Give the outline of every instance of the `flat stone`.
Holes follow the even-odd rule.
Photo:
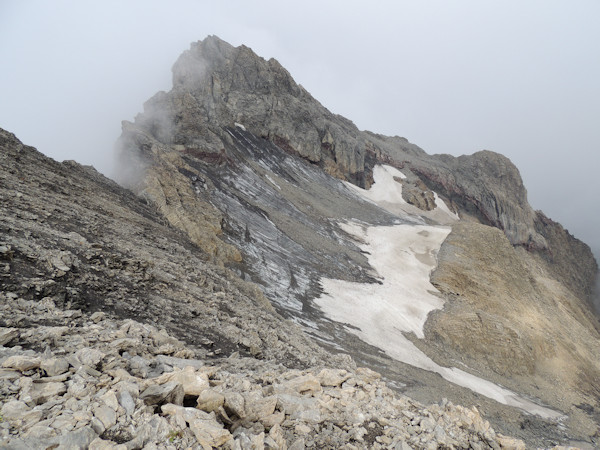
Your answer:
[[[120,381],[114,385],[114,389],[118,391],[118,392],[122,392],[127,391],[134,399],[138,397],[140,393],[140,389],[138,384],[132,381]]]
[[[346,370],[338,369],[329,369],[325,368],[316,376],[321,386],[331,386],[336,387],[341,385],[345,381],[350,378],[350,374]]]
[[[117,411],[119,404],[117,397],[117,396],[114,391],[111,390],[106,393],[99,398],[108,406],[115,411]]]
[[[268,416],[261,418],[260,421],[266,428],[270,428],[276,425],[281,425],[285,419],[285,413],[282,411],[278,411]]]
[[[90,426],[98,435],[102,435],[106,429],[104,425],[98,418],[94,417],[93,417],[90,422]]]
[[[496,439],[500,445],[501,448],[509,450],[525,450],[527,445],[521,440],[505,436],[501,434],[497,434]]]
[[[305,450],[306,446],[305,441],[303,438],[298,438],[300,439],[296,439],[288,448],[288,450]]]
[[[198,396],[197,403],[197,408],[204,411],[208,412],[217,411],[224,403],[225,399],[224,395],[209,389],[204,391]]]
[[[46,439],[51,437],[56,434],[56,430],[46,425],[37,424],[33,426],[25,433],[24,437],[28,438],[39,439]]]
[[[313,430],[310,427],[304,424],[301,423],[297,425],[296,424],[295,429],[296,433],[299,434],[304,435],[309,433]]]
[[[59,440],[60,448],[78,450],[87,450],[93,440],[97,438],[97,434],[93,431],[91,427],[87,426],[82,429],[65,434],[61,436]]]
[[[185,394],[182,385],[176,382],[170,382],[162,385],[157,385],[155,384],[150,386],[140,394],[140,398],[148,405],[156,405],[164,403],[171,403],[177,405],[182,405]]]
[[[72,377],[72,379],[67,382],[69,395],[79,399],[84,397],[90,393],[91,388],[87,385],[85,381],[80,375],[77,374]]]
[[[161,406],[162,412],[169,415],[179,415],[188,423],[191,430],[200,444],[204,446],[208,446],[217,447],[234,438],[229,431],[224,429],[222,425],[216,421],[214,414],[209,414],[195,408],[187,408],[170,404]]]
[[[228,392],[224,394],[225,399],[224,406],[227,411],[233,414],[242,419],[246,417],[245,406],[245,402],[244,398],[240,393],[236,392]]]
[[[9,357],[2,363],[2,367],[7,368],[18,370],[22,372],[29,370],[35,369],[40,367],[41,360],[39,357],[35,357],[23,355],[14,355]]]
[[[130,359],[129,364],[129,370],[132,375],[142,378],[147,378],[150,371],[150,363],[145,359],[139,356],[135,356]]]
[[[97,311],[90,316],[90,318],[94,323],[98,323],[103,320],[105,319],[106,315],[104,312],[98,311]]]
[[[51,382],[47,383],[34,384],[32,388],[30,393],[31,397],[36,404],[41,404],[53,399],[66,393],[67,389],[64,383],[60,382]]]
[[[51,426],[58,430],[62,433],[66,431],[72,431],[74,428],[77,422],[72,416],[66,415],[60,415],[53,421]]]
[[[64,358],[57,357],[53,357],[41,361],[40,368],[46,372],[47,376],[51,377],[60,375],[68,371],[69,365],[68,361]]]
[[[361,367],[363,368],[358,368],[356,371],[357,375],[359,375],[361,379],[367,383],[372,383],[381,379],[381,375],[378,373],[368,368]]]
[[[102,438],[96,437],[90,444],[88,448],[88,450],[115,450],[116,446],[114,442],[101,439]],[[126,445],[125,448],[127,448]]]
[[[314,375],[310,374],[308,375],[300,376],[286,382],[282,384],[285,388],[299,393],[313,393],[322,391],[321,385],[318,379]]]
[[[3,346],[19,336],[20,333],[18,329],[14,328],[0,328],[0,346]]]
[[[174,372],[166,373],[156,379],[156,384],[161,384],[167,382],[176,382],[182,385],[184,390],[185,395],[195,396],[200,394],[210,387],[207,373],[197,372],[193,366],[188,366],[181,370],[175,370]]]
[[[31,410],[31,409],[25,402],[16,400],[10,400],[2,406],[0,413],[4,419],[9,420],[20,420],[23,416],[25,414]]]
[[[95,417],[101,421],[105,429],[109,429],[111,427],[116,424],[116,419],[117,419],[115,411],[107,405],[102,405],[96,408],[95,408],[93,412]]]
[[[118,402],[125,410],[127,415],[131,416],[135,410],[135,402],[132,396],[129,391],[125,390],[118,391],[117,398]]]
[[[254,392],[244,394],[246,416],[248,420],[253,421],[260,420],[271,415],[274,411],[277,404],[277,396],[263,397],[261,393],[256,391]]]
[[[88,366],[91,368],[95,368],[106,355],[98,349],[90,348],[82,348],[75,353],[76,358],[83,364]]]

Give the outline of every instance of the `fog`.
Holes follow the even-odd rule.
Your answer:
[[[142,103],[159,90],[170,89],[172,63],[190,43],[213,33],[235,45],[246,44],[264,58],[276,57],[304,87],[333,112],[349,117],[362,129],[405,137],[431,153],[469,154],[485,148],[505,154],[519,167],[529,194],[530,203],[589,244],[600,257],[600,214],[598,210],[600,137],[600,3],[595,0],[572,2],[546,0],[490,2],[454,0],[360,2],[356,1],[300,2],[244,1],[155,1],[101,2],[0,0],[0,126],[15,133],[21,140],[58,160],[69,159],[92,165],[109,176],[112,172],[112,147],[120,132],[120,120],[131,120],[142,108]]]

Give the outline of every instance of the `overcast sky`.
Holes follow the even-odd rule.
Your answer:
[[[333,112],[349,117],[361,129],[405,137],[430,153],[469,154],[484,148],[506,154],[520,169],[533,207],[542,210],[600,253],[600,216],[598,196],[600,187],[600,1],[428,0],[400,1],[181,1],[70,1],[0,0],[0,126],[15,133],[22,141],[59,160],[74,159],[110,175],[113,143],[120,134],[120,120],[131,120],[154,92],[171,89],[171,65],[190,43],[213,33],[235,45],[246,44],[265,58],[276,57],[294,78]]]

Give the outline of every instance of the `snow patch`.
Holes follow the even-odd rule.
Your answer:
[[[324,294],[315,301],[327,317],[338,322],[349,324],[348,331],[354,333],[364,341],[379,348],[395,359],[422,369],[438,373],[447,380],[500,402],[546,418],[560,418],[560,414],[529,401],[502,387],[458,369],[439,366],[405,337],[405,333],[414,333],[419,339],[424,337],[423,328],[429,312],[443,307],[443,302],[436,289],[430,282],[430,274],[436,265],[437,252],[450,231],[449,227],[402,224],[393,226],[367,227],[356,224],[343,224],[341,228],[358,239],[360,248],[368,254],[369,263],[376,272],[382,283],[365,284],[331,279],[322,279]]]
[[[245,126],[239,123],[235,122],[234,123],[235,127],[239,128],[244,131],[246,131],[246,130]]]
[[[345,181],[346,186],[356,194],[365,199],[396,215],[403,216],[410,215],[414,217],[425,217],[442,225],[448,225],[453,223],[459,219],[458,215],[450,210],[441,198],[433,191],[435,202],[437,207],[431,211],[425,211],[421,210],[415,206],[407,203],[402,196],[402,183],[397,181],[396,178],[406,179],[406,176],[399,170],[391,166],[385,165],[376,165],[373,170],[373,174],[374,182],[370,189],[366,190]]]
[[[438,208],[449,216],[454,218],[456,221],[460,220],[460,219],[457,213],[451,211],[443,200],[439,197],[435,191],[432,191],[434,195],[434,199],[437,207]]]

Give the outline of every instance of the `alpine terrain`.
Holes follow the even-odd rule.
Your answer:
[[[580,447],[600,446],[600,323],[591,303],[598,267],[588,246],[530,205],[518,169],[504,156],[486,150],[468,156],[430,155],[405,139],[358,130],[351,121],[325,109],[275,59],[264,60],[246,46],[234,47],[213,36],[192,44],[173,65],[173,89],[150,97],[134,122],[123,122],[117,145],[119,163],[115,181],[73,161],[57,163],[0,129],[0,366],[0,437],[3,448],[173,449],[177,448],[286,449],[322,448],[473,449]]]

